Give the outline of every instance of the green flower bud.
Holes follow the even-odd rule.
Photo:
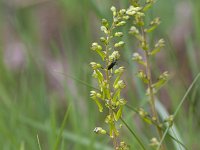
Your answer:
[[[141,7],[135,7],[131,5],[128,9],[127,8],[126,14],[132,16],[134,15],[141,10]]]
[[[123,35],[123,33],[121,32],[117,32],[113,35],[117,37],[122,37]]]
[[[165,46],[165,42],[164,39],[161,39],[155,44],[155,48],[161,48]]]
[[[120,68],[116,69],[114,73],[116,74],[120,74],[124,72],[125,68],[126,67],[118,67]]]
[[[116,8],[117,7],[112,6],[111,9],[112,13],[113,11],[113,16],[116,16],[117,15]]]
[[[162,39],[160,39],[155,45],[154,49],[149,53],[149,55],[153,55],[157,54],[160,50],[161,48],[165,46],[165,41]]]
[[[123,19],[128,20],[130,17],[127,15],[126,15],[122,17]]]
[[[106,27],[107,29],[109,25],[109,24],[107,20],[106,19],[102,19],[102,25]]]
[[[126,23],[126,21],[121,21],[116,24],[117,27],[124,26]]]
[[[109,61],[112,62],[115,60],[118,60],[120,56],[119,52],[117,51],[113,51],[113,52],[109,57]]]
[[[150,146],[155,147],[157,147],[159,145],[159,141],[154,137],[150,140]]]
[[[121,9],[119,12],[119,13],[121,16],[125,14],[126,12],[126,10],[125,9]]]
[[[100,41],[106,45],[107,45],[108,42],[106,38],[104,37],[100,37]]]
[[[111,6],[111,10],[112,12],[116,11],[116,7],[115,6]]]
[[[164,72],[159,76],[159,80],[163,79],[161,80],[167,80],[169,76],[168,72],[166,71]]]
[[[137,74],[137,75],[143,82],[147,84],[149,81],[146,74],[142,71],[140,70]]]
[[[141,55],[137,53],[133,53],[133,55],[132,59],[135,61],[141,61],[142,60],[142,56]]]
[[[137,35],[139,34],[139,30],[134,26],[132,26],[129,31],[130,34]]]
[[[125,105],[127,102],[125,99],[121,98],[120,100],[119,98],[118,104],[121,105]]]
[[[120,47],[124,46],[125,42],[121,41],[117,43],[115,43],[114,47],[117,47],[115,48]]]
[[[94,69],[92,76],[92,77],[97,78],[98,78],[98,75]]]
[[[101,66],[101,65],[95,62],[91,62],[90,64],[91,66],[94,70],[102,67]]]
[[[119,143],[121,144],[117,147],[116,146],[116,150],[129,150],[130,148],[130,146],[128,145],[123,141]]]
[[[108,30],[105,26],[101,26],[101,31],[102,31],[106,34],[108,34],[109,31]]]
[[[153,3],[155,3],[155,0],[146,0],[145,5],[143,8],[143,12],[147,11],[151,6],[152,8]]]
[[[156,18],[152,21],[150,23],[151,26],[155,26],[156,24],[156,26],[160,24],[160,18],[158,17]]]
[[[95,51],[102,50],[102,48],[99,44],[95,42],[96,43],[92,43],[92,45],[91,49]]]
[[[96,127],[93,131],[98,134],[106,134],[106,131],[100,127]]]
[[[119,80],[115,86],[114,87],[115,89],[119,88],[122,89],[126,86],[123,80]]]
[[[96,91],[90,91],[90,97],[92,98],[96,98],[97,96],[97,95]]]
[[[147,112],[144,111],[144,109],[140,108],[139,107],[138,114],[143,118],[147,116]]]
[[[149,46],[147,42],[143,40],[142,40],[140,44],[140,45],[142,48],[142,49],[146,51],[149,50]]]
[[[112,115],[107,115],[105,119],[106,124],[107,123],[111,123],[113,120],[111,116]]]
[[[169,126],[172,126],[174,121],[174,117],[175,116],[171,115],[163,121],[168,122]]]
[[[96,106],[97,105],[100,112],[103,112],[103,107],[101,103],[99,102],[98,98],[102,96],[101,95],[95,91],[90,91],[90,97],[96,102]]]

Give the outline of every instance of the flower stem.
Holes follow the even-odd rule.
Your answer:
[[[150,104],[152,116],[153,116],[152,119],[156,120],[159,125],[160,123],[160,122],[156,109],[155,105],[155,101],[154,92],[152,86],[152,77],[151,70],[150,59],[149,55],[148,50],[143,50],[145,51],[146,67],[146,73],[148,81],[149,96],[150,98]],[[163,134],[162,130],[157,126],[156,125],[156,130],[157,130],[159,137],[159,141],[162,138]],[[147,43],[146,35],[143,28],[141,26],[141,30],[144,42]],[[161,150],[165,150],[165,147],[162,143]]]
[[[106,46],[106,67],[105,72],[107,83],[108,83],[109,93],[111,93],[111,91],[110,86],[111,88],[110,81],[110,77],[109,70],[107,69],[109,65],[109,51],[110,41],[112,33],[114,23],[113,25],[113,22],[109,30],[109,34],[107,36],[107,40],[108,42]],[[114,132],[112,136],[113,136],[112,140],[113,138],[113,146],[115,150],[118,146],[117,137],[115,133]],[[109,113],[112,119],[113,118],[114,118],[113,110],[110,108],[109,109]],[[112,103],[112,98],[110,98],[109,100],[109,104],[111,107]]]

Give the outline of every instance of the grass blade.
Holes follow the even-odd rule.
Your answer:
[[[67,130],[64,130],[62,136],[62,138],[71,142],[78,143],[84,146],[85,147],[87,147],[91,145],[91,139],[88,138],[84,136],[82,136],[78,134],[76,134]],[[49,123],[42,123],[29,118],[24,116],[22,116],[19,118],[22,123],[36,129],[46,133],[51,132],[51,127]],[[112,150],[112,148],[108,146],[104,145],[102,145],[104,144],[97,141],[95,141],[93,145],[93,149],[98,150]],[[56,130],[56,133],[59,133],[59,130]]]
[[[174,115],[174,118],[176,116],[182,105],[189,93],[194,85],[197,81],[200,76],[200,73],[197,74],[197,75],[187,90],[181,101],[178,106],[173,115]]]
[[[187,90],[185,94],[181,100],[173,115],[174,117],[175,118],[177,114],[185,100],[189,93],[193,87],[195,83],[196,83],[200,76],[200,73],[198,74],[197,75]],[[170,128],[169,126],[168,126],[164,133],[162,138],[157,149],[158,150],[159,150],[161,145],[164,140],[164,139],[168,132]],[[159,108],[158,106],[157,108]]]
[[[37,135],[37,143],[38,141],[39,150],[43,150],[41,148],[41,146],[38,134]]]
[[[62,123],[61,128],[58,135],[54,146],[54,150],[57,150],[62,136],[64,130],[64,126],[65,127],[68,116],[71,106],[70,104],[67,110],[66,110],[64,118]]]
[[[173,140],[178,143],[182,146],[187,150],[189,149],[181,142],[181,141],[174,137],[168,132],[167,131],[167,136],[168,136]],[[131,105],[126,104],[127,109],[128,108],[137,114],[138,114],[137,109],[130,106]],[[165,131],[164,127],[163,129],[162,127],[163,133]],[[167,115],[165,116],[170,116],[168,115]],[[156,123],[155,125],[157,125]],[[164,118],[164,117],[163,116],[163,118]],[[176,132],[177,134],[177,131]],[[175,133],[174,134],[175,136]],[[179,134],[178,133],[178,135],[179,135]],[[180,138],[179,137],[179,139],[180,139]],[[176,143],[175,142],[175,144],[176,144]]]
[[[94,87],[86,82],[74,77],[71,75],[65,73],[57,72],[58,73],[59,73],[65,76],[70,78],[79,83],[86,86],[87,87],[91,89],[96,89],[94,90],[100,91],[100,90]]]

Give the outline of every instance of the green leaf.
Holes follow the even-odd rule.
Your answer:
[[[71,105],[69,105],[67,110],[66,110],[64,118],[62,122],[60,130],[55,142],[54,146],[54,150],[57,150],[59,145],[60,141],[61,140],[65,125],[67,121],[68,116],[70,111]]]

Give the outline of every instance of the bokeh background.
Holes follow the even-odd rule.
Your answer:
[[[127,8],[128,4],[128,0],[121,1],[111,0],[1,0],[0,3],[0,150],[22,150],[27,149],[32,150],[39,149],[40,145],[42,150],[49,150],[54,148],[59,130],[64,118],[65,112],[71,106],[59,145],[59,149],[88,150],[102,150],[111,149],[109,139],[104,136],[97,136],[92,132],[95,126],[100,126],[105,127],[104,121],[105,113],[99,114],[98,110],[95,104],[89,97],[89,91],[93,88],[89,87],[95,85],[91,77],[92,71],[89,66],[89,62],[98,60],[98,56],[90,50],[91,43],[99,40],[100,34],[100,22],[101,18],[105,18],[109,19],[111,16],[110,7],[114,5],[121,8]],[[158,29],[151,35],[151,41],[161,38],[165,38],[166,46],[157,56],[152,62],[153,73],[155,78],[162,72],[168,70],[170,74],[170,79],[166,86],[159,93],[158,98],[162,103],[164,110],[170,114],[173,113],[189,85],[200,70],[200,16],[200,0],[158,0],[153,8],[148,15],[149,19],[159,16],[162,22]],[[200,104],[199,100],[200,94],[199,81],[192,90],[178,114],[175,123],[180,136],[184,144],[192,150],[196,150],[200,149],[200,145],[199,141],[200,135]],[[134,75],[137,71],[137,67],[131,60],[132,53],[137,51],[135,42],[133,38],[123,37],[127,43],[118,64],[125,66],[127,71],[124,77],[127,84],[127,88],[124,92],[124,96],[132,107],[138,107],[145,103],[146,100],[144,86]],[[148,143],[153,131],[149,131],[149,126],[144,124],[136,115],[125,108],[124,118],[133,129],[137,131],[142,139]],[[138,144],[126,129],[122,129],[125,140],[131,145],[133,149],[139,149]],[[128,24],[124,29],[124,31],[128,29]]]

